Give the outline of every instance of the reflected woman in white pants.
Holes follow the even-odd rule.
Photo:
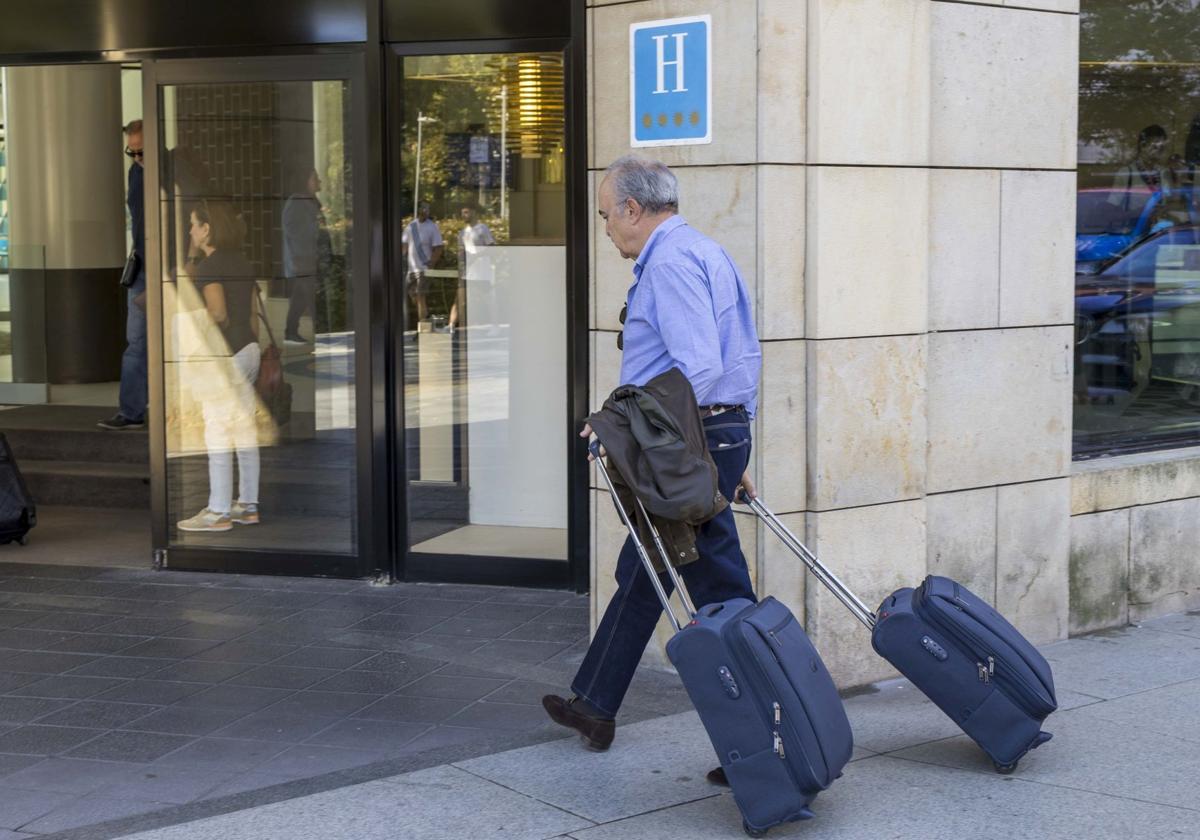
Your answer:
[[[208,452],[210,493],[207,507],[195,515],[176,524],[181,531],[228,531],[235,525],[259,524],[258,498],[260,463],[255,415],[257,399],[255,388],[262,353],[257,338],[257,291],[253,268],[243,255],[244,225],[228,202],[203,201],[190,214],[190,236],[194,250],[203,257],[195,273],[195,285],[202,296],[206,312],[220,331],[222,346],[207,374],[201,389],[205,444]],[[238,493],[235,501],[233,494],[233,459],[236,451],[238,470]]]

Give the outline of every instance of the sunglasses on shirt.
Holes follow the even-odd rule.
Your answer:
[[[136,150],[127,147],[123,150],[125,155],[131,158],[144,158],[144,150],[140,149]]]
[[[622,326],[623,327],[626,322],[627,316],[627,304],[624,304],[619,314],[619,321]],[[618,349],[623,351],[623,329],[617,333],[616,342]]]

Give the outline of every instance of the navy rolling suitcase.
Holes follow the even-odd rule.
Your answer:
[[[757,499],[748,501],[751,508],[872,633],[872,647],[923,692],[986,752],[1000,773],[1011,773],[1024,754],[1052,738],[1040,728],[1045,718],[1057,708],[1052,673],[1047,662],[1030,642],[992,607],[958,583],[945,577],[928,576],[918,588],[902,588],[888,596],[874,614],[839,580]]]
[[[738,598],[694,609],[676,570],[666,561],[664,547],[654,526],[649,529],[690,621],[681,626],[638,533],[618,501],[595,440],[591,448],[598,467],[676,633],[667,644],[667,651],[702,721],[728,779],[748,836],[761,837],[773,826],[814,816],[808,805],[839,776],[852,754],[852,735],[843,704],[826,667],[804,631],[787,607],[770,596],[757,603]]]
[[[26,486],[6,437],[0,432],[0,544],[5,544],[15,541],[23,546],[28,542],[28,533],[36,524],[36,507]]]

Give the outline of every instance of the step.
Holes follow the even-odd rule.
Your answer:
[[[149,511],[150,503],[149,469],[146,465],[122,463],[98,463],[55,460],[21,459],[18,464],[34,502],[39,505],[61,505],[112,508]]]
[[[0,432],[4,433],[19,463],[29,460],[120,463],[146,465],[149,461],[149,440],[145,429],[111,431],[98,428],[97,422],[112,416],[115,410],[105,407],[45,405],[41,406],[24,406],[0,410]]]

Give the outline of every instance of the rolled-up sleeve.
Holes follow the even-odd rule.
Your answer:
[[[707,405],[709,395],[723,375],[720,339],[711,294],[704,276],[694,266],[671,262],[656,264],[646,269],[640,281],[652,290],[657,330],[670,356],[691,383],[698,403]]]

